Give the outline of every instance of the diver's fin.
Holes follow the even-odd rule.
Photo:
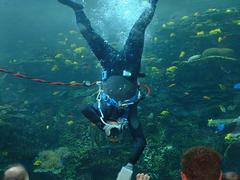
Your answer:
[[[58,0],[59,2],[63,4],[72,8],[72,9],[76,11],[77,10],[82,10],[84,8],[82,4],[78,3],[73,0]]]

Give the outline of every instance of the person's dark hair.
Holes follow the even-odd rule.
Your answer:
[[[185,174],[188,179],[189,180],[218,180],[221,174],[221,166],[220,168],[221,157],[217,152],[209,148],[205,147],[194,147],[185,152],[182,158],[181,163],[182,172]]]

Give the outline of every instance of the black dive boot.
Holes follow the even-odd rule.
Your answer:
[[[78,3],[73,0],[58,0],[59,2],[65,5],[70,7],[75,11],[82,10],[84,8],[82,4]]]
[[[91,25],[89,20],[85,14],[83,10],[83,8],[84,8],[82,4],[78,3],[73,0],[57,0],[61,3],[67,6],[68,6],[74,10],[76,16],[76,20],[79,25],[79,28],[81,23],[81,25],[85,26],[84,27],[80,26],[83,28],[80,29],[87,29],[85,28],[91,29]]]

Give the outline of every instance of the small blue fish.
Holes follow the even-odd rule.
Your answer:
[[[234,85],[234,89],[236,89],[240,90],[240,83],[238,83]]]
[[[216,132],[218,132],[218,133],[223,131],[225,129],[225,125],[223,124],[218,124],[216,127]]]

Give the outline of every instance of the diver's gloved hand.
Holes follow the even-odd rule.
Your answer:
[[[137,180],[150,180],[150,176],[147,174],[146,174],[140,173],[142,174],[137,174],[136,179]]]
[[[105,125],[103,128],[103,129],[105,132],[106,136],[110,136],[111,134],[111,128],[113,128],[109,125]]]
[[[131,180],[131,179],[133,172],[133,165],[129,163],[125,166],[123,167],[122,168],[118,175],[117,180]]]

